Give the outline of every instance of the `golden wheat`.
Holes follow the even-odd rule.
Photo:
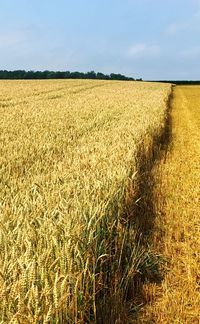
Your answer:
[[[140,323],[148,323],[152,321],[156,323],[192,323],[196,324],[200,323],[200,225],[199,221],[200,211],[199,203],[200,195],[200,174],[199,170],[200,152],[200,137],[199,133],[200,119],[199,108],[200,86],[180,86],[175,88],[174,93],[174,98],[172,106],[172,142],[171,149],[161,163],[155,167],[154,174],[156,181],[156,185],[154,188],[154,194],[156,198],[157,219],[155,223],[156,230],[154,232],[154,245],[167,257],[168,263],[167,272],[161,285],[148,285],[144,288],[150,302],[140,319]]]
[[[132,243],[136,233],[128,232],[122,220],[127,186],[131,181],[134,198],[134,180],[137,176],[137,153],[139,148],[147,139],[159,133],[164,126],[166,114],[166,103],[170,90],[170,85],[130,82],[88,81],[68,81],[1,81],[0,108],[1,123],[0,128],[0,187],[1,191],[0,202],[0,257],[1,261],[0,276],[0,320],[4,323],[47,323],[54,320],[58,323],[78,323],[95,322],[98,310],[98,297],[107,296],[108,285],[113,284],[112,294],[117,295],[117,287],[127,287],[127,278],[131,279],[138,270],[138,264],[143,252]],[[128,245],[130,251],[128,261],[122,256]],[[108,270],[115,275],[114,281],[108,273]],[[124,266],[123,273],[121,267],[122,262]]]

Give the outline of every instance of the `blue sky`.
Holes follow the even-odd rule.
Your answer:
[[[71,1],[65,0],[0,0],[0,69],[53,70],[87,71],[94,70],[106,73],[117,72],[136,77],[141,77],[147,80],[152,79],[200,79],[200,0],[77,0]]]

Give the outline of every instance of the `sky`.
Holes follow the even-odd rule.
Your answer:
[[[200,0],[72,0],[0,0],[0,70],[11,70],[20,69],[31,70],[78,71],[85,72],[93,70],[105,73],[120,73],[137,78],[141,77],[145,80],[177,80],[186,79],[195,80],[200,79]]]

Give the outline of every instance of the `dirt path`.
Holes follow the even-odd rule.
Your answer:
[[[176,87],[174,91],[174,97],[172,107],[172,145],[165,158],[154,168],[154,174],[157,184],[154,190],[154,198],[156,202],[157,217],[154,230],[153,244],[156,250],[157,250],[168,259],[167,271],[161,285],[151,284],[146,285],[144,289],[148,304],[139,320],[139,323],[189,323],[200,323],[200,134],[199,130],[200,126],[200,87]]]

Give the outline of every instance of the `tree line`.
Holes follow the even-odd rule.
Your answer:
[[[200,85],[200,81],[198,80],[194,81],[196,80],[162,80],[158,81],[150,81],[152,82],[156,82],[167,83],[171,83],[177,85]]]
[[[142,79],[133,79],[135,78],[125,76],[121,74],[112,73],[108,75],[100,72],[95,73],[97,72],[92,71],[84,73],[85,72],[81,72],[59,71],[47,71],[49,70],[41,71],[34,71],[16,70],[14,71],[0,70],[0,79],[88,79],[109,80],[113,80],[134,81],[142,81]]]

